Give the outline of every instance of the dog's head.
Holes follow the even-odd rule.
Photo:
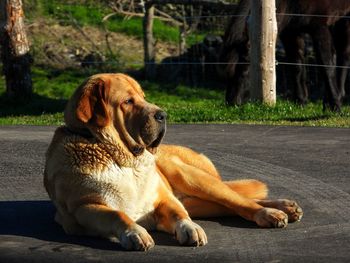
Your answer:
[[[145,96],[140,86],[135,80],[128,76],[123,74],[99,74],[93,76],[88,79],[78,88],[69,101],[65,111],[65,122],[69,129],[81,134],[90,133],[99,140],[110,143],[114,143],[121,144],[129,150],[135,156],[140,155],[146,149],[154,153],[157,147],[160,143],[165,133],[166,127],[166,113],[154,104],[149,103],[145,100]]]

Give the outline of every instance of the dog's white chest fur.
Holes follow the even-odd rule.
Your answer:
[[[103,186],[100,193],[104,198],[108,206],[117,210],[125,212],[130,218],[140,223],[149,224],[151,219],[153,218],[151,214],[154,209],[154,204],[158,196],[157,191],[161,180],[157,172],[156,173],[154,158],[149,152],[145,152],[139,159],[134,168],[120,167],[116,164],[112,164],[102,171],[100,175],[97,183]]]

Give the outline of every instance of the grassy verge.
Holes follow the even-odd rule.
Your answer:
[[[192,88],[181,86],[169,86],[146,82],[142,82],[148,100],[158,105],[167,111],[170,123],[234,123],[257,124],[310,126],[341,127],[350,127],[350,105],[344,105],[342,113],[338,114],[327,112],[323,113],[321,102],[311,103],[305,107],[301,107],[290,102],[279,99],[276,107],[270,107],[257,103],[251,103],[238,107],[228,107],[224,105],[224,91],[212,89]],[[24,103],[9,102],[2,93],[4,92],[4,80],[0,78],[0,125],[19,124],[48,125],[58,125],[63,123],[63,111],[66,101],[75,89],[91,72],[66,71],[62,73],[34,68],[33,73],[34,90],[35,94],[31,101]]]
[[[350,127],[350,106],[344,106],[342,113],[338,114],[330,112],[323,112],[321,102],[311,103],[304,107],[295,104],[289,101],[279,99],[275,107],[271,107],[258,103],[249,103],[242,106],[238,106],[228,107],[223,104],[224,96],[223,91],[202,89],[190,89],[180,86],[167,92],[157,90],[157,86],[152,88],[148,87],[149,100],[159,105],[168,112],[170,122],[177,123],[215,123],[258,124],[286,125],[307,126],[344,127]]]

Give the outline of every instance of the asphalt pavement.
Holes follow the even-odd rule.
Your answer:
[[[56,127],[18,126],[0,126],[0,263],[23,262],[73,262],[77,263],[102,262],[238,262],[350,262],[350,129],[298,127],[234,125],[170,125],[165,139],[166,143],[186,145],[207,155],[216,164],[224,179],[234,179],[251,178],[266,182],[270,187],[270,197],[275,198],[291,198],[297,200],[304,210],[304,216],[301,222],[290,224],[284,229],[263,229],[238,217],[214,218],[203,220],[196,220],[206,231],[209,243],[203,247],[196,248],[179,246],[174,238],[166,234],[157,232],[151,233],[157,245],[149,252],[133,252],[125,251],[117,244],[98,238],[67,236],[53,218],[55,209],[49,200],[42,184],[45,152]]]

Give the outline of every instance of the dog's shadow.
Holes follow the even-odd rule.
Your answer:
[[[55,209],[53,205],[50,201],[0,201],[0,235],[9,235],[36,238],[44,241],[79,245],[99,249],[116,251],[117,250],[124,250],[118,243],[113,243],[108,240],[100,238],[81,236],[68,236],[63,230],[54,220]],[[206,220],[201,220],[202,222],[207,221],[215,221],[222,225],[243,228],[255,228],[254,224],[246,221],[237,217],[231,218],[214,218]],[[150,232],[151,235],[157,245],[168,246],[178,246],[178,244],[174,237],[168,234],[159,232]]]

